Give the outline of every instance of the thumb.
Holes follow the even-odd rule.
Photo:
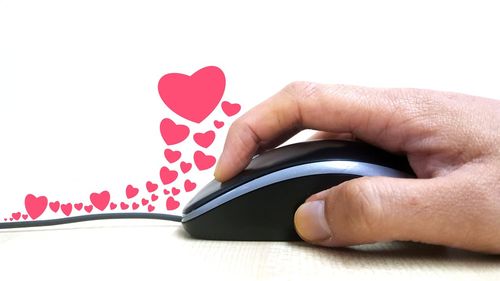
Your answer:
[[[460,240],[456,232],[444,233],[442,229],[457,229],[452,227],[454,222],[442,210],[451,205],[446,202],[446,184],[441,178],[423,179],[408,179],[381,177],[363,177],[348,181],[310,197],[296,211],[294,220],[297,232],[302,239],[310,243],[326,246],[344,246],[382,241],[403,240],[419,241],[436,244],[442,244],[455,238]],[[453,212],[452,208],[446,211]]]

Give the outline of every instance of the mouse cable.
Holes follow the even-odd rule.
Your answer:
[[[172,221],[177,222],[181,222],[182,216],[166,214],[148,213],[105,213],[101,214],[96,214],[76,216],[64,218],[41,220],[26,221],[4,222],[0,222],[0,229],[25,228],[30,227],[49,226],[73,223],[96,220],[111,219],[152,219]]]

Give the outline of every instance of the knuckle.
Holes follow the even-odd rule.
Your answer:
[[[258,144],[260,141],[258,137],[253,130],[250,123],[242,117],[241,117],[234,121],[229,130],[228,135],[230,135],[232,139],[233,138],[237,139],[245,146],[251,145],[253,143]]]
[[[297,120],[297,123],[304,123],[308,116],[310,116],[311,106],[315,107],[321,99],[321,93],[324,92],[321,85],[316,83],[303,81],[296,81],[289,84],[281,91],[280,95],[280,99],[286,101],[290,104],[290,109],[298,115],[294,118]]]
[[[320,88],[319,84],[313,82],[303,81],[295,81],[290,83],[286,86],[285,87],[282,92],[287,95],[292,97],[294,99],[300,99],[310,97],[320,92]]]
[[[237,119],[231,124],[231,125],[228,130],[228,138],[233,138],[239,135],[243,129],[244,120],[241,119],[241,117]]]
[[[349,232],[355,231],[359,233],[371,233],[375,231],[382,221],[382,211],[380,198],[375,189],[368,178],[359,178],[344,183],[339,190],[340,196],[339,200],[343,206],[344,213],[343,215],[345,226],[351,231]]]
[[[244,117],[240,117],[233,121],[228,131],[228,133],[236,133],[242,130],[243,126],[245,122],[243,118]]]

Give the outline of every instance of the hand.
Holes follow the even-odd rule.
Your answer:
[[[305,241],[322,246],[343,246],[393,240],[422,242],[492,253],[500,253],[500,101],[452,93],[413,89],[379,89],[340,85],[326,85],[303,82],[294,82],[235,121],[229,130],[223,152],[216,167],[215,176],[220,181],[227,180],[243,170],[256,152],[277,146],[301,130],[308,128],[321,131],[320,136],[335,138],[356,138],[391,152],[405,154],[418,179],[406,179],[382,177],[362,177],[348,181],[312,196],[296,210],[295,219],[296,230]]]

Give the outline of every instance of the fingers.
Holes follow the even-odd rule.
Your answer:
[[[275,95],[249,111],[235,121],[229,130],[224,147],[214,174],[219,181],[224,181],[232,177],[242,170],[247,165],[254,154],[264,146],[277,145],[288,137],[305,128],[309,128],[339,134],[350,134],[388,150],[396,151],[401,150],[402,143],[406,140],[405,135],[423,133],[411,128],[412,122],[406,122],[418,113],[413,103],[407,97],[409,93],[394,90],[366,88],[340,85],[332,86],[303,82],[298,82],[291,84]]]
[[[265,101],[249,111],[235,121],[231,126],[228,132],[222,153],[217,163],[214,175],[217,180],[223,182],[232,177],[248,165],[250,160],[256,152],[275,146],[292,136],[301,130],[300,119],[297,101],[283,94],[278,94]]]
[[[311,196],[295,213],[295,224],[297,232],[305,241],[322,246],[344,246],[394,240],[407,241],[415,241],[481,251],[500,251],[500,247],[493,249],[486,245],[491,244],[491,237],[481,237],[480,234],[489,233],[494,229],[485,219],[485,210],[479,210],[481,205],[477,202],[481,197],[480,192],[472,193],[462,192],[469,189],[464,182],[445,177],[430,179],[406,179],[379,177],[364,177],[345,182],[338,186]]]

